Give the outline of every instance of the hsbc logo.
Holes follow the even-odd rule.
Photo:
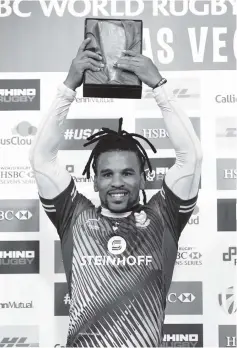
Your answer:
[[[178,296],[178,294],[174,293],[170,293],[167,297],[168,302],[172,302],[173,303],[177,301],[178,300],[183,303],[190,303],[194,301],[196,297],[191,293],[183,293]]]
[[[39,200],[0,200],[0,222],[1,220],[0,228],[0,232],[39,232]]]
[[[203,310],[202,301],[202,282],[178,282],[174,281],[176,282],[172,282],[166,299],[166,314],[179,315],[198,314],[202,314]]]
[[[176,265],[183,266],[198,266],[202,265],[202,254],[198,251],[196,251],[196,248],[188,246],[179,246],[178,253],[177,251]]]
[[[16,211],[18,212],[14,213],[14,211],[6,210],[8,211],[0,211],[0,221],[2,220],[6,220],[10,221],[14,219],[14,217],[21,221],[28,220],[33,216],[31,212],[27,210]]]

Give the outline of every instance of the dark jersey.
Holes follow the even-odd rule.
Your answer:
[[[141,206],[139,213],[120,218],[108,217],[102,215],[100,210],[93,205],[91,201],[78,192],[72,179],[67,189],[52,200],[40,198],[45,211],[57,230],[61,241],[63,260],[71,299],[69,315],[70,319],[67,341],[67,347],[158,347],[162,342],[166,297],[171,281],[177,253],[178,241],[181,233],[192,213],[196,203],[197,197],[189,200],[181,200],[168,188],[164,179],[162,189],[150,199],[147,205]]]

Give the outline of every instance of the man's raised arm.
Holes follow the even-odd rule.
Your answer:
[[[86,46],[90,41],[90,39],[85,39],[80,47],[76,56],[73,60],[66,80],[58,88],[56,96],[48,112],[42,119],[30,150],[29,159],[34,172],[40,196],[47,199],[51,199],[56,197],[68,187],[71,177],[65,168],[59,164],[57,154],[63,137],[64,129],[64,122],[67,116],[71,104],[76,94],[75,89],[81,85],[83,77],[84,71],[88,69],[92,71],[99,71],[102,67],[100,62],[101,58],[98,54],[86,50]]]
[[[162,86],[155,88],[158,82],[162,80],[162,77],[152,60],[145,56],[129,51],[124,52],[124,57],[120,58],[115,65],[117,68],[127,70],[133,72],[146,84],[153,89],[155,99],[161,110],[164,120],[166,129],[176,154],[176,163],[170,168],[165,177],[165,182],[169,189],[179,198],[183,200],[188,200],[195,197],[198,191],[201,173],[202,155],[200,142],[187,115],[178,107],[178,103],[168,98],[163,87]]]

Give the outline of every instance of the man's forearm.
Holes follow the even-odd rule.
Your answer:
[[[158,105],[161,110],[163,116],[166,129],[169,135],[170,140],[176,153],[182,153],[192,157],[194,160],[202,156],[201,151],[201,145],[199,140],[194,130],[191,122],[189,118],[179,106],[175,99],[170,98],[165,91],[164,87],[158,87],[153,91],[155,99]]]
[[[31,146],[29,159],[30,159],[31,164],[34,169],[39,166],[41,166],[45,163],[53,162],[56,158],[63,136],[64,130],[64,122],[66,118],[71,104],[74,99],[76,92],[70,89],[63,84],[61,84],[58,88],[56,96],[49,110],[42,119],[38,128],[37,133]]]

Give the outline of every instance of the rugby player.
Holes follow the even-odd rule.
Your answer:
[[[66,79],[58,88],[57,93],[48,113],[43,117],[31,148],[29,157],[34,173],[42,206],[55,227],[60,239],[70,298],[69,324],[66,347],[159,347],[162,341],[167,293],[170,287],[177,251],[179,238],[193,211],[197,201],[201,171],[202,157],[201,145],[189,119],[178,107],[177,102],[168,97],[163,86],[165,82],[157,68],[149,58],[131,51],[125,51],[122,57],[115,64],[115,68],[134,72],[142,82],[152,88],[155,100],[162,113],[167,131],[176,154],[176,162],[167,172],[162,183],[162,188],[146,203],[144,165],[152,169],[145,150],[137,139],[142,136],[128,133],[122,129],[122,119],[120,119],[117,132],[106,128],[88,138],[86,145],[95,143],[84,172],[89,179],[91,165],[94,172],[94,189],[99,195],[101,204],[98,208],[86,197],[77,190],[73,179],[63,165],[59,163],[58,152],[63,135],[64,123],[71,105],[76,95],[76,90],[82,83],[84,70],[99,71],[104,68],[100,53],[85,49],[91,39],[86,39],[82,43],[76,56],[73,60]],[[140,189],[143,193],[143,205],[139,200]],[[157,150],[149,143],[154,152]]]

